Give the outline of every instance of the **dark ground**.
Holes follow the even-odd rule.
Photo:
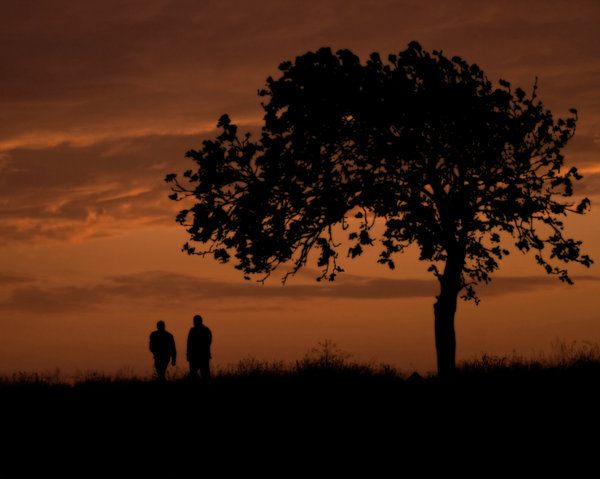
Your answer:
[[[405,379],[392,375],[372,375],[348,371],[313,370],[300,374],[257,374],[216,376],[210,384],[180,380],[160,384],[153,381],[94,380],[68,385],[5,381],[0,387],[4,420],[5,464],[18,457],[20,471],[44,465],[47,471],[76,459],[98,469],[147,468],[158,477],[187,477],[184,472],[213,466],[223,473],[228,470],[275,471],[280,478],[307,467],[327,475],[368,466],[370,477],[387,477],[386,471],[399,471],[415,466],[424,473],[442,466],[449,470],[473,471],[483,478],[506,467],[514,472],[533,466],[532,473],[550,465],[551,469],[568,466],[571,478],[577,468],[595,463],[599,444],[600,364],[568,369],[472,371],[459,374],[451,381],[442,381],[434,377]],[[162,467],[183,469],[179,475],[157,474]],[[381,467],[381,474],[372,472]]]

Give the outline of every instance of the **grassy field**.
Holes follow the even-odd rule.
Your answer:
[[[597,447],[600,422],[600,352],[597,345],[560,344],[552,355],[535,359],[484,357],[461,363],[453,380],[443,382],[434,376],[408,375],[385,365],[359,364],[327,342],[296,363],[267,363],[249,359],[215,374],[210,383],[174,378],[162,384],[150,378],[114,378],[92,374],[67,384],[55,376],[17,374],[0,379],[0,391],[5,420],[3,430],[17,450],[52,450],[60,433],[60,451],[77,451],[78,456],[90,454],[95,462],[102,453],[113,460],[121,454],[129,462],[138,448],[152,457],[153,452],[198,455],[229,451],[237,457],[255,458],[270,454],[311,461],[327,458],[330,465],[333,457],[356,460],[377,457],[377,464],[389,463],[417,455],[434,456],[441,450],[466,451],[479,457],[486,453],[503,456],[505,463],[521,456],[531,459],[532,450],[542,449],[550,457],[564,458],[568,447],[580,452],[589,446]]]

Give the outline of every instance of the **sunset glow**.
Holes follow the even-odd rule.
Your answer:
[[[262,284],[245,281],[234,267],[180,252],[187,235],[174,217],[184,204],[170,201],[165,175],[195,167],[185,153],[216,133],[217,120],[225,112],[242,129],[258,135],[263,117],[258,93],[269,76],[277,77],[279,63],[323,46],[350,49],[364,61],[373,50],[384,56],[405,49],[411,40],[477,64],[495,84],[501,77],[530,93],[537,77],[539,98],[556,117],[567,118],[569,107],[578,109],[577,132],[564,151],[567,167],[576,166],[585,177],[575,184],[575,199],[587,196],[593,205],[589,214],[566,218],[567,235],[583,242],[583,249],[595,262],[591,268],[567,265],[576,285],[570,286],[546,275],[531,255],[523,255],[513,248],[488,286],[480,286],[481,305],[460,302],[456,318],[457,360],[487,354],[529,356],[549,352],[556,341],[600,343],[600,15],[600,2],[592,1],[431,1],[226,1],[112,0],[77,2],[58,0],[51,2],[7,2],[0,17],[1,61],[4,73],[0,78],[0,311],[3,345],[0,349],[0,375],[21,371],[61,371],[65,376],[88,370],[151,375],[153,364],[147,341],[158,320],[164,320],[182,353],[193,316],[200,313],[213,333],[213,362],[220,368],[248,357],[273,361],[299,359],[320,341],[329,339],[359,360],[389,363],[401,370],[427,372],[435,368],[433,303],[439,287],[413,247],[397,258],[395,271],[377,264],[377,247],[356,259],[342,258],[343,273],[334,283],[316,283],[318,272],[309,267],[281,285],[282,270]]]

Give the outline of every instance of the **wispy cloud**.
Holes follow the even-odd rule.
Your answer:
[[[90,309],[102,308],[108,304],[112,308],[125,305],[129,308],[174,308],[192,304],[211,304],[215,301],[228,300],[229,307],[237,302],[252,300],[252,308],[278,309],[283,306],[272,302],[279,300],[289,301],[325,298],[353,301],[417,298],[434,298],[438,291],[438,286],[435,280],[372,278],[348,275],[335,282],[295,285],[260,285],[249,282],[225,282],[165,271],[151,271],[144,273],[114,276],[96,284],[54,286],[39,284],[16,285],[9,297],[0,302],[0,309],[5,310],[43,314],[66,313]],[[489,285],[481,289],[482,297],[499,296],[514,293],[526,293],[537,289],[558,286],[559,282],[554,278],[543,276],[524,277],[498,277]],[[600,276],[580,276],[574,278],[576,282],[600,281]]]
[[[6,271],[0,271],[0,285],[9,287],[16,285],[20,285],[24,283],[28,283],[35,282],[35,278],[33,275],[20,273],[16,272]]]
[[[84,147],[65,144],[46,150],[24,149],[13,150],[4,156],[0,178],[0,216],[4,219],[0,228],[0,243],[15,241],[35,241],[53,239],[65,240],[88,237],[116,230],[124,230],[160,223],[167,227],[174,224],[174,214],[180,207],[167,199],[169,188],[163,180],[166,173],[192,167],[192,162],[184,157],[186,151],[198,145],[203,138],[195,136],[155,136],[107,141]]]

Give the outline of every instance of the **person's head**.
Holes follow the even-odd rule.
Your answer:
[[[158,330],[165,330],[165,322],[161,320],[156,323],[156,325]]]
[[[199,315],[195,315],[193,319],[193,322],[194,326],[200,326],[203,324],[203,320],[201,316]]]

